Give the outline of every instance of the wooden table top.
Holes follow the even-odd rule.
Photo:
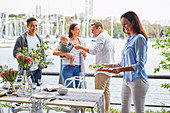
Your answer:
[[[97,103],[95,102],[79,101],[62,100],[60,100],[54,99],[56,100],[53,100],[47,103],[47,105],[51,105],[62,106],[79,107],[86,108],[93,108],[95,107]],[[31,98],[26,97],[22,97],[8,96],[2,96],[1,98],[0,96],[0,101],[3,102],[10,102],[23,103],[27,103],[31,104],[33,102],[29,99]],[[103,94],[103,90],[86,89],[76,89],[68,88],[69,91],[82,92],[101,93]]]

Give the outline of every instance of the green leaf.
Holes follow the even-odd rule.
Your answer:
[[[170,61],[170,57],[169,57],[165,60]]]

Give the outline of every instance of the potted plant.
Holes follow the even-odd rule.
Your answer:
[[[15,87],[14,89],[13,85],[17,77],[18,73],[18,71],[11,69],[13,68],[9,69],[4,69],[2,68],[4,67],[0,66],[1,68],[2,73],[1,71],[0,76],[1,77],[3,81],[2,82],[8,81],[10,83],[10,87],[8,89],[8,94],[13,94],[11,93],[15,92]]]

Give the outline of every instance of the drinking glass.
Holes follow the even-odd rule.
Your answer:
[[[32,83],[33,94],[34,92],[35,94],[35,91],[37,84],[35,81],[34,83]]]
[[[38,79],[38,83],[40,86],[40,90],[41,92],[42,84],[42,79]]]
[[[79,73],[79,78],[80,80],[84,80],[84,73],[82,72]]]

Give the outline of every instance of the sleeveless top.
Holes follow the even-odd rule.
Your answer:
[[[75,57],[74,62],[72,62],[76,65],[80,65],[81,67],[81,72],[85,72],[84,69],[85,71],[84,66],[84,57],[81,53],[82,50],[81,49],[77,50],[73,47],[73,48],[70,52],[71,55],[72,53]],[[67,60],[62,60],[62,64],[66,65],[70,65],[70,59],[65,59]],[[78,38],[81,45],[84,46],[84,42],[82,38],[78,37],[80,38]],[[71,41],[71,38],[68,40]]]
[[[79,61],[81,72],[81,73],[85,73],[84,61],[84,57],[81,53],[81,51],[80,49],[79,56]],[[63,79],[61,75],[62,65],[69,65],[70,64],[70,60],[69,59],[69,64],[65,64],[66,62],[68,62],[61,59],[61,63],[59,64],[61,64],[60,71],[59,80],[59,84],[63,84],[64,86],[64,82]],[[78,37],[80,38],[78,38],[81,45],[84,46],[84,42],[82,38]],[[70,38],[69,42],[71,40]],[[74,61],[76,59],[75,57]],[[74,47],[74,49],[75,49],[75,48]],[[77,50],[76,49],[76,51],[77,51]],[[64,63],[64,62],[65,62],[65,63]]]

